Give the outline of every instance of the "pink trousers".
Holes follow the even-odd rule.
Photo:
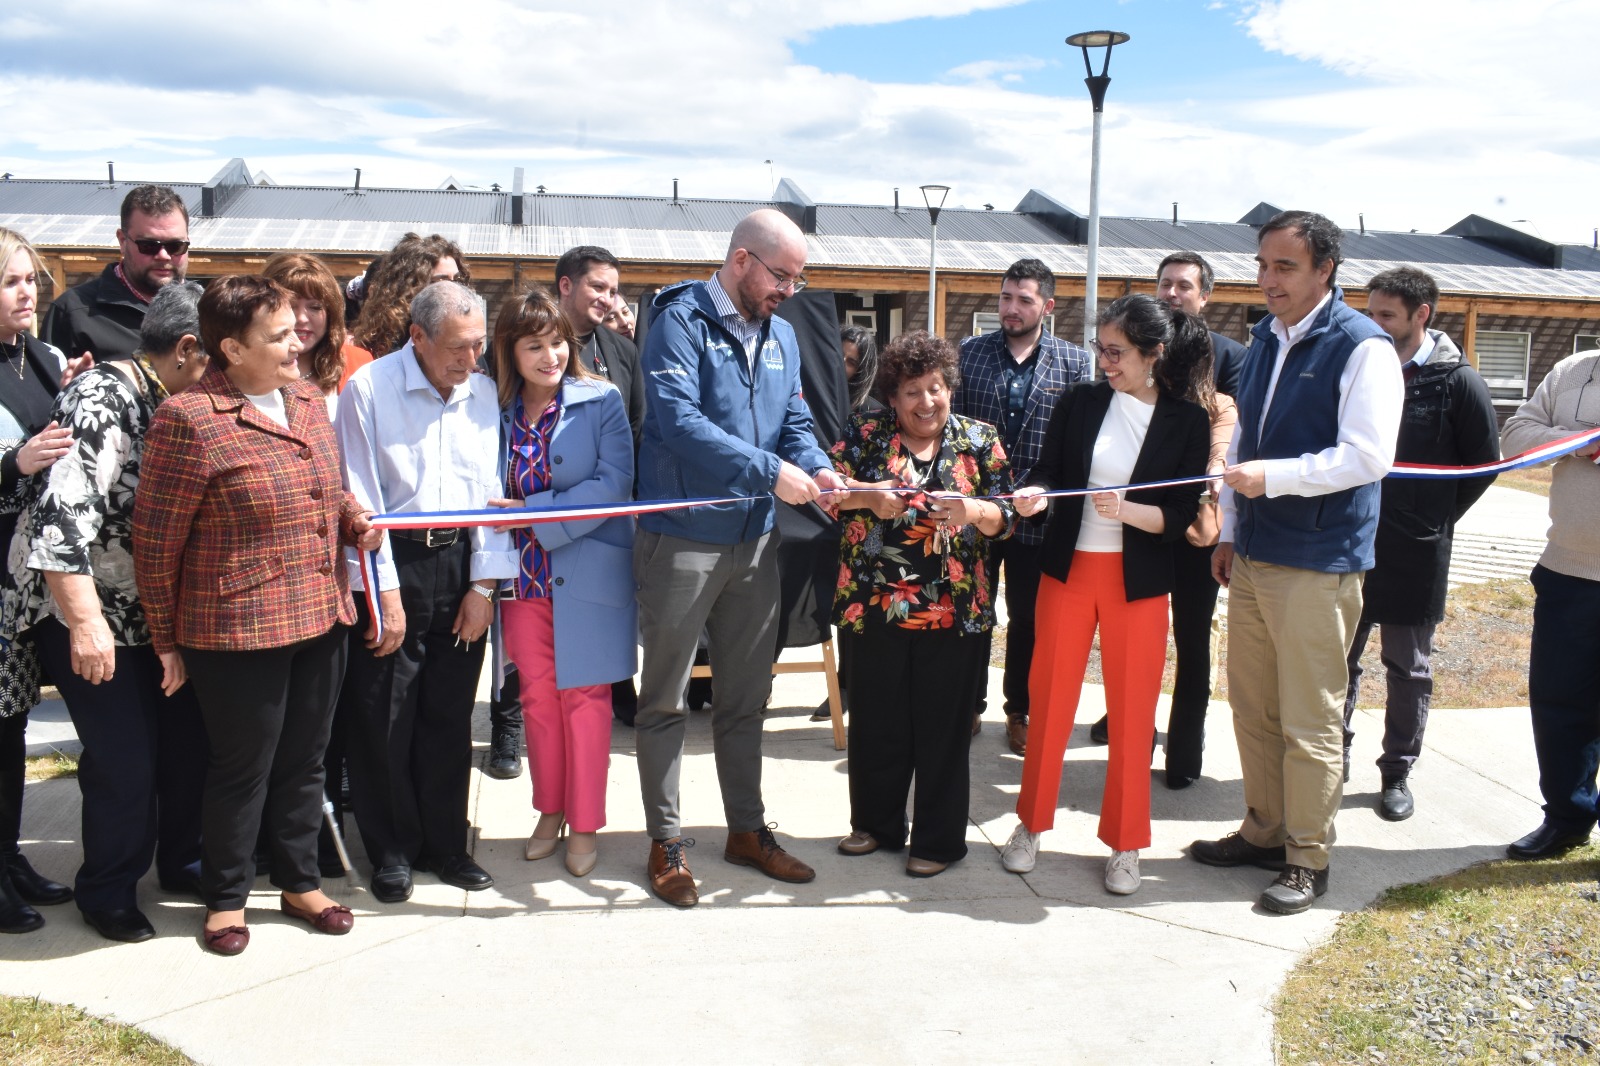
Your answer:
[[[605,800],[611,738],[611,686],[595,685],[557,689],[552,604],[548,597],[523,600],[503,600],[501,606],[506,648],[519,673],[525,733],[532,782],[533,806],[542,813],[562,812],[574,832],[595,832],[605,826]]]

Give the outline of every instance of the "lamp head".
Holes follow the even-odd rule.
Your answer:
[[[930,216],[931,224],[936,226],[938,217],[950,189],[948,185],[934,184],[920,186]]]

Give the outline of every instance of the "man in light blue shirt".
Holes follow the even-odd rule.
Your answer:
[[[352,805],[373,867],[372,894],[384,903],[410,898],[412,868],[431,869],[445,882],[467,890],[488,888],[494,880],[467,855],[472,710],[498,581],[515,575],[517,564],[509,533],[486,529],[392,530],[375,556],[381,634],[361,594],[340,707],[348,737]],[[410,342],[357,371],[341,397],[337,423],[349,489],[364,506],[378,513],[477,509],[501,494],[498,483],[499,409],[493,381],[475,372],[487,336],[481,304],[473,292],[454,282],[437,282],[424,289],[411,304]],[[352,559],[352,587],[365,588]]]

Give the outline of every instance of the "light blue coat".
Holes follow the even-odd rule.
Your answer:
[[[611,683],[633,676],[637,668],[637,613],[632,569],[633,517],[542,523],[533,528],[539,542],[550,554],[557,687],[561,689]],[[568,379],[561,389],[561,414],[550,440],[551,489],[526,499],[527,506],[575,506],[631,501],[634,472],[633,437],[622,397],[609,381]],[[514,405],[501,413],[500,484],[505,486]]]

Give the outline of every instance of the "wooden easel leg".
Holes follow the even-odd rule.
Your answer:
[[[844,750],[846,746],[846,736],[843,715],[843,708],[834,647],[833,635],[831,630],[823,644],[823,656],[834,745],[836,750]]]

